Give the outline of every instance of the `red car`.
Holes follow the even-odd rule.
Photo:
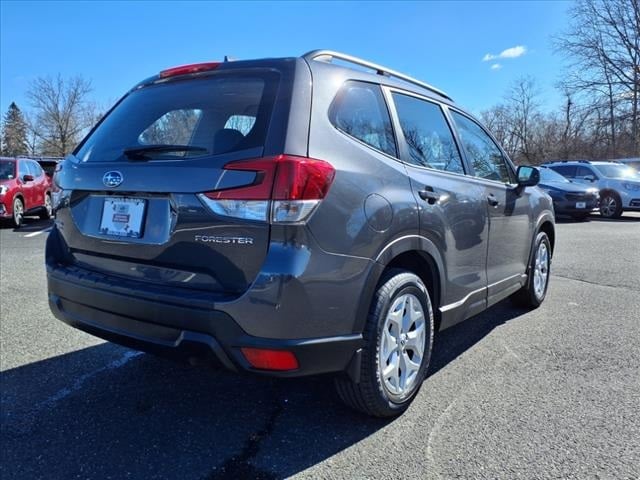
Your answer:
[[[21,226],[25,215],[38,215],[43,219],[51,218],[52,212],[51,181],[42,168],[36,161],[28,159],[0,158],[0,219],[10,219],[16,228]]]

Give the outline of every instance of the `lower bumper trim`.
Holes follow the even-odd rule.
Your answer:
[[[188,360],[194,363],[213,363],[233,371],[247,371],[281,377],[292,377],[341,372],[347,370],[354,355],[363,345],[362,334],[355,334],[305,339],[277,339],[254,337],[245,333],[233,319],[223,312],[215,311],[206,312],[206,321],[193,322],[195,316],[204,315],[202,311],[172,305],[171,325],[165,319],[160,323],[140,316],[145,309],[135,307],[125,314],[127,300],[122,296],[107,291],[80,287],[76,290],[73,283],[49,274],[49,305],[54,315],[63,322],[97,337],[135,349],[166,357]],[[300,368],[290,371],[266,371],[253,368],[239,350],[244,347],[292,351],[298,360]],[[162,309],[163,305],[155,303],[153,310]],[[201,330],[193,330],[187,327],[198,325]],[[108,305],[113,305],[115,312]]]

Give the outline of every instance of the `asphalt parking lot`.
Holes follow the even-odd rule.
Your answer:
[[[187,479],[256,478],[437,478],[640,478],[640,214],[627,214],[618,221],[605,221],[595,215],[585,223],[559,222],[549,295],[542,307],[532,313],[514,309],[508,301],[437,336],[429,378],[407,413],[394,420],[373,420],[349,411],[335,398],[330,378],[273,380],[172,363],[101,341],[56,321],[47,308],[43,248],[49,223],[32,220],[19,232],[5,226],[0,230],[1,366],[1,477],[28,479],[176,478]]]

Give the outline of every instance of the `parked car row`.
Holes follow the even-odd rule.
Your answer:
[[[596,188],[588,187],[574,183],[552,169],[543,165],[540,169],[540,180],[539,187],[542,189],[552,198],[556,215],[566,215],[570,216],[576,220],[584,220],[593,212],[598,210],[599,204],[599,192]]]
[[[633,168],[625,164],[615,161],[567,161],[547,162],[541,166],[541,187],[552,197],[556,214],[567,214],[581,220],[598,207],[601,215],[606,218],[618,218],[626,211],[640,211],[640,174]]]
[[[25,215],[37,215],[44,219],[50,218],[53,212],[52,191],[52,181],[37,161],[24,158],[10,158],[0,157],[0,219],[7,219],[11,221],[14,227],[18,228],[22,225]]]

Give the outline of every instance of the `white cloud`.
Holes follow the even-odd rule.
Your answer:
[[[516,58],[524,55],[527,51],[526,47],[524,46],[519,46],[521,45],[510,48],[509,48],[500,53],[499,57],[502,58]]]
[[[494,54],[488,53],[483,57],[482,61],[489,61],[497,59],[516,58],[523,56],[527,51],[527,47],[520,45],[515,46],[504,50],[498,54]]]
[[[491,65],[490,69],[493,70],[498,70],[502,68],[502,65],[498,63],[495,63]]]

